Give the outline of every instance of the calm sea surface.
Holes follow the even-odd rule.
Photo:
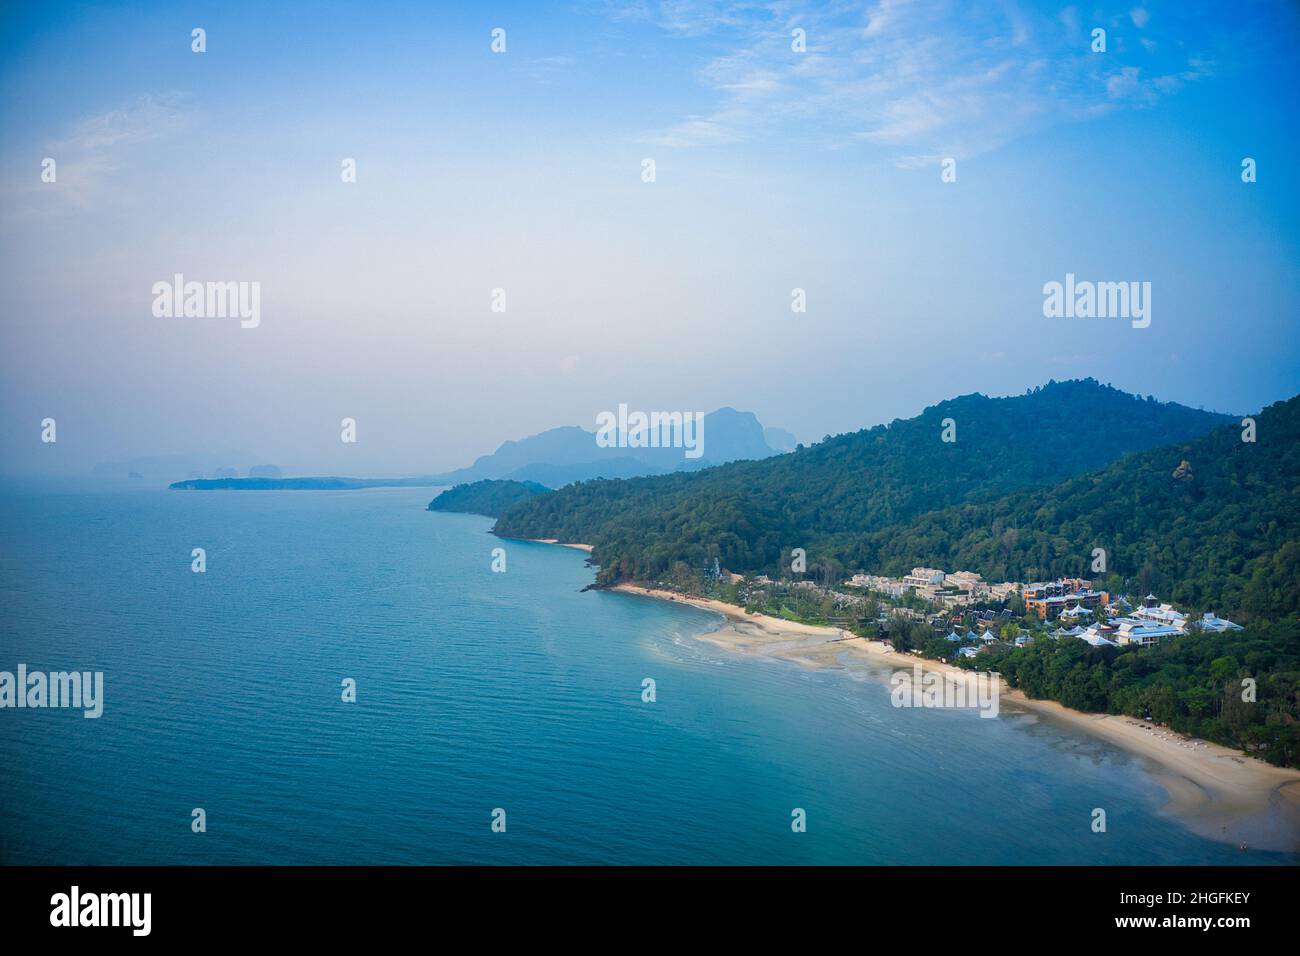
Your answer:
[[[494,539],[485,518],[424,512],[429,491],[287,492],[82,491],[7,485],[0,492],[0,669],[104,671],[104,716],[88,721],[77,711],[0,709],[0,862],[11,864],[254,863],[569,863],[1160,864],[1297,862],[1205,841],[1158,815],[1162,792],[1134,757],[1027,715],[893,709],[884,679],[869,672],[822,672],[729,654],[693,637],[719,624],[711,613],[634,596],[578,591],[593,578],[580,551]],[[207,573],[191,573],[191,548],[207,549]],[[1108,833],[1091,833],[1092,808],[1107,809]],[[491,550],[507,549],[507,573],[491,573]],[[207,833],[191,832],[191,810],[206,810]],[[807,833],[791,832],[791,810],[807,812]],[[343,678],[356,680],[357,702],[340,700]],[[641,702],[641,681],[657,682],[657,702]],[[506,809],[506,833],[491,832],[491,813]]]

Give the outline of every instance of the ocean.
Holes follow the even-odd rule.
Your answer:
[[[711,612],[632,595],[580,591],[594,576],[578,550],[494,538],[488,518],[427,512],[428,489],[383,489],[343,492],[109,490],[8,483],[0,491],[0,670],[103,671],[103,715],[89,720],[78,710],[0,709],[0,864],[1295,864],[1297,857],[1242,850],[1198,837],[1159,813],[1163,792],[1138,759],[1094,739],[1011,709],[986,720],[973,710],[895,709],[882,676],[862,669],[821,670],[730,653],[697,638],[721,622]],[[190,570],[194,548],[206,549],[206,572]],[[1106,833],[1092,832],[1093,809],[1106,810]],[[492,572],[493,548],[505,548],[506,571]],[[655,701],[641,699],[645,678],[655,680]],[[807,819],[804,833],[791,829],[796,809]],[[341,699],[348,679],[355,682],[355,702]],[[203,810],[204,833],[192,829],[195,809]]]

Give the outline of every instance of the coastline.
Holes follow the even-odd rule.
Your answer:
[[[1003,685],[999,697],[1003,706],[1106,741],[1143,761],[1145,769],[1167,794],[1161,811],[1207,839],[1258,849],[1300,853],[1300,770],[1277,767],[1218,744],[1186,737],[1167,728],[1122,715],[1095,714],[1072,710],[1054,701],[1029,699],[1020,691]],[[727,651],[782,659],[813,668],[843,668],[845,654],[877,666],[882,677],[895,668],[921,666],[923,670],[954,674],[971,674],[950,664],[892,650],[883,643],[862,638],[836,628],[790,622],[720,602],[637,585],[619,584],[612,591],[686,604],[723,615],[724,623],[719,629],[695,636]]]
[[[569,543],[561,542],[557,539],[521,539],[529,542],[554,545],[585,551],[584,552],[591,553],[593,549],[591,545],[579,543]]]

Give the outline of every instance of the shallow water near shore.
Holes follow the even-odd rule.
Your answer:
[[[0,494],[0,669],[104,671],[104,716],[57,710],[0,710],[0,863],[106,864],[127,863],[1102,864],[1297,863],[1296,855],[1241,850],[1207,840],[1159,814],[1165,793],[1139,760],[1106,743],[1010,708],[994,721],[968,711],[895,709],[880,679],[736,654],[697,638],[718,625],[717,615],[688,606],[609,592],[581,592],[593,573],[573,549],[493,538],[489,518],[424,512],[430,491],[415,489],[315,492],[85,491],[7,487]],[[190,572],[191,548],[207,549],[207,573]],[[206,811],[207,833],[191,832],[191,810]],[[492,809],[506,809],[506,833],[492,833]],[[506,573],[490,570],[495,547],[507,550]],[[343,678],[356,680],[356,703],[340,700]],[[807,832],[791,832],[793,809],[806,811]],[[1106,833],[1092,832],[1093,809],[1106,810]],[[643,679],[655,680],[656,701],[642,702]]]

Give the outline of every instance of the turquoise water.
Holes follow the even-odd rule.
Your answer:
[[[1162,792],[1132,757],[1024,714],[983,720],[972,711],[896,710],[881,678],[732,655],[694,637],[718,624],[716,615],[643,597],[579,591],[593,576],[579,551],[492,538],[485,518],[424,512],[428,491],[289,492],[43,491],[10,486],[0,496],[0,669],[101,670],[105,676],[105,714],[89,721],[78,711],[5,709],[0,715],[0,863],[578,863],[1149,864],[1297,862],[1205,841],[1157,814]],[[1107,809],[1108,832],[1091,833],[1092,808]],[[207,573],[189,570],[194,547],[207,549]],[[507,572],[491,573],[491,550],[506,548]],[[191,809],[206,810],[207,833],[191,833]],[[791,832],[794,807],[807,811],[807,833]],[[341,701],[340,681],[356,680],[357,702]],[[491,812],[506,809],[506,833],[491,832]],[[657,702],[640,700],[645,676],[657,682]]]

